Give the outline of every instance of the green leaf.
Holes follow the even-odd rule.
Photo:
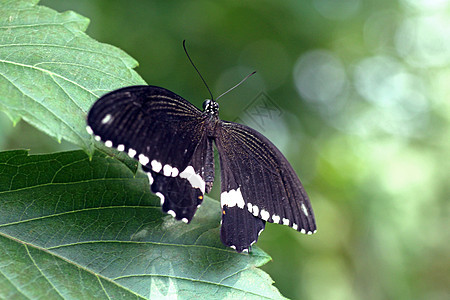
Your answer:
[[[63,138],[81,147],[93,154],[92,140],[85,131],[87,111],[95,100],[104,93],[127,85],[146,84],[143,80],[132,68],[137,67],[137,62],[121,50],[112,46],[95,41],[84,33],[90,20],[70,11],[62,13],[35,4],[39,1],[0,1],[0,109],[5,111],[15,124],[21,118],[60,141]]]
[[[0,152],[0,298],[83,298],[155,298],[168,297],[213,299],[218,298],[282,298],[269,276],[257,268],[270,260],[269,256],[255,246],[251,254],[239,254],[221,244],[219,236],[220,208],[219,202],[206,198],[190,225],[176,221],[172,217],[161,212],[159,201],[149,191],[148,180],[142,172],[134,173],[118,160],[96,151],[91,160],[82,150],[44,155],[30,155],[25,151]]]

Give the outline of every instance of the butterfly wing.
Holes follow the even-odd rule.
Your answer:
[[[222,220],[221,236],[223,243],[236,249],[240,252],[246,250],[255,242],[264,227],[265,221],[275,223],[287,225],[305,234],[313,234],[316,230],[316,226],[313,211],[308,197],[298,177],[290,164],[280,151],[266,138],[258,132],[246,126],[231,122],[221,121],[217,131],[215,140],[220,157],[221,173],[221,192]]]
[[[170,213],[178,219],[189,222],[192,218],[205,193],[205,186],[213,183],[205,184],[205,158],[213,155],[206,152],[213,150],[208,147],[208,141],[204,129],[206,117],[201,111],[184,99],[174,93],[163,88],[152,86],[131,86],[114,91],[103,96],[94,104],[89,112],[87,120],[88,125],[87,130],[94,135],[96,140],[104,142],[106,146],[116,148],[120,151],[126,152],[129,156],[138,160],[142,165],[144,171],[148,174],[152,192],[159,196],[163,205],[163,211]],[[206,168],[208,175],[212,171]]]

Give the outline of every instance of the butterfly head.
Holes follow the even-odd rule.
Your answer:
[[[203,108],[204,112],[205,112],[212,115],[218,115],[219,109],[219,104],[213,100],[207,99],[203,102]]]

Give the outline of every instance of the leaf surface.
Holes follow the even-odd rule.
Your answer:
[[[37,1],[0,1],[0,110],[4,110],[15,123],[23,119],[58,140],[66,139],[93,154],[92,140],[85,131],[87,111],[95,100],[104,93],[127,85],[145,84],[144,80],[132,69],[138,65],[135,60],[118,48],[95,41],[84,33],[90,20],[71,11],[60,13],[46,7],[36,5]]]

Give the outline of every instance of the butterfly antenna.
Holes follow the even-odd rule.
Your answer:
[[[190,62],[196,71],[199,75],[206,87],[211,97],[211,100],[214,100],[211,91],[208,86],[206,82],[197,68],[190,57],[186,48],[185,42],[187,41],[185,40],[183,40],[183,47],[186,54]]]
[[[248,75],[238,83],[234,86],[225,92],[220,95],[215,101],[216,101],[223,96],[229,92],[236,88],[240,85],[251,76],[257,72],[255,71],[252,72],[252,73]]]

